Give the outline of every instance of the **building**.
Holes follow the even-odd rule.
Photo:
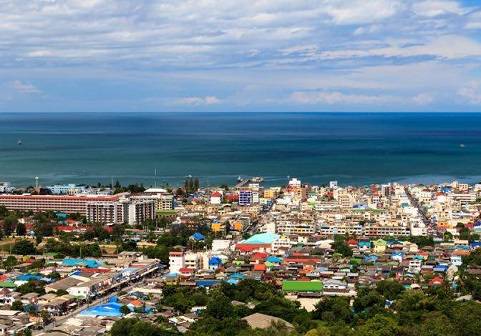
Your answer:
[[[165,189],[156,189],[152,188],[148,190],[141,195],[136,195],[131,197],[132,199],[145,200],[150,200],[155,202],[155,208],[156,212],[170,211],[174,209],[174,196],[166,192],[153,192],[156,191],[162,191]]]
[[[156,215],[156,209],[155,202],[151,200],[142,200],[134,199],[129,202],[124,203],[125,218],[125,222],[130,225],[135,225],[144,223],[147,220],[154,220]]]
[[[179,273],[180,269],[185,267],[185,257],[184,252],[180,251],[171,251],[169,254],[169,269],[170,273]]]
[[[239,195],[239,199],[238,204],[244,206],[251,205],[253,202],[253,192],[250,190],[240,190]]]
[[[10,193],[14,191],[16,189],[8,182],[0,182],[0,193]]]
[[[95,202],[87,202],[87,220],[91,222],[97,223],[112,224],[123,224],[125,221],[125,213],[124,204],[120,202],[108,202],[99,201]]]
[[[219,191],[215,191],[211,194],[210,199],[210,203],[214,205],[218,205],[221,204],[222,200],[222,193],[219,192]]]
[[[60,195],[72,195],[86,193],[87,189],[85,185],[67,184],[63,184],[65,185],[57,185],[47,186],[46,189],[48,189],[53,193],[51,194]]]
[[[93,196],[87,195],[78,196],[58,195],[34,195],[27,194],[23,195],[0,195],[0,206],[5,206],[8,210],[29,211],[37,212],[48,211],[58,211],[68,213],[78,213],[87,217],[87,204],[94,202],[115,203],[119,201],[120,197],[119,195],[109,196],[101,196],[97,195]]]

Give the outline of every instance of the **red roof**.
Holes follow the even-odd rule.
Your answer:
[[[252,270],[257,271],[266,271],[266,265],[264,264],[256,264],[255,266],[254,264],[254,269]]]
[[[441,284],[445,281],[444,280],[442,277],[438,276],[437,276],[433,278],[429,281],[429,285],[431,286],[436,285],[443,285]]]
[[[9,199],[20,199],[18,200],[27,199],[39,199],[58,200],[62,201],[63,200],[69,200],[90,201],[118,201],[120,196],[98,196],[100,195],[92,196],[78,196],[63,195],[59,196],[55,195],[16,195],[6,194],[4,195],[0,195],[0,199],[8,200]]]
[[[254,253],[251,257],[251,260],[262,260],[266,258],[267,258],[268,254],[267,253],[258,252]]]
[[[355,246],[357,245],[357,241],[355,239],[351,239],[347,241],[348,245]]]
[[[219,192],[216,191],[212,193],[211,196],[212,197],[222,197],[222,194]]]
[[[192,269],[185,267],[184,268],[180,268],[179,271],[181,273],[192,273],[193,271]]]
[[[60,225],[55,227],[55,228],[57,231],[68,232],[75,232],[86,231],[86,228],[84,227],[76,227],[72,226],[64,225],[63,226]]]
[[[236,249],[243,252],[251,252],[256,250],[262,247],[266,248],[270,248],[271,246],[271,244],[242,244],[240,243],[236,245]]]

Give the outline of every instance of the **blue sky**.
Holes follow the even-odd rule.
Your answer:
[[[481,111],[481,1],[429,0],[168,0],[38,0],[24,1],[0,0],[0,111],[318,111]]]

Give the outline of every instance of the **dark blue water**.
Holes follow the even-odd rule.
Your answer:
[[[389,113],[159,113],[114,114],[110,113],[44,114],[0,114],[0,179],[23,185],[34,184],[34,176],[39,176],[41,183],[110,183],[111,179],[119,179],[122,183],[141,182],[150,185],[154,184],[154,170],[157,169],[157,184],[169,183],[174,185],[182,181],[186,175],[200,176],[202,184],[234,183],[237,176],[264,176],[270,184],[282,184],[288,176],[296,176],[307,182],[320,184],[335,179],[344,184],[366,184],[375,182],[404,181],[438,182],[455,178],[471,182],[479,181],[481,174],[481,114]],[[17,139],[22,139],[23,145],[17,145]]]

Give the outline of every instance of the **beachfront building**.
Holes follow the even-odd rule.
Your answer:
[[[87,219],[91,222],[97,223],[112,224],[123,224],[125,221],[125,213],[124,204],[120,202],[108,202],[98,201],[96,202],[91,202],[87,203]]]
[[[94,202],[106,202],[115,203],[119,201],[120,197],[119,195],[109,196],[96,196],[84,195],[80,196],[56,195],[32,195],[28,194],[20,195],[15,195],[7,194],[5,195],[0,195],[0,205],[5,207],[10,210],[27,211],[39,212],[44,211],[58,211],[66,213],[78,213],[85,216],[87,215],[87,204]]]
[[[52,194],[59,195],[72,195],[86,193],[88,188],[84,185],[68,184],[64,184],[62,185],[54,185],[48,186],[45,188],[50,190]]]

